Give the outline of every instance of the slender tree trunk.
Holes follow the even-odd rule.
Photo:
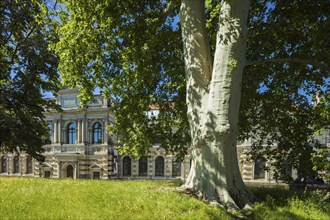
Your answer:
[[[205,26],[204,1],[200,0],[182,0],[180,15],[184,45],[187,86],[187,94],[188,116],[191,130],[192,142],[192,167],[184,187],[199,193],[205,199],[216,204],[223,204],[229,209],[245,208],[250,207],[250,195],[243,182],[239,171],[236,148],[236,140],[238,133],[238,121],[241,90],[242,73],[246,62],[245,56],[246,48],[247,27],[246,27],[248,11],[250,4],[250,0],[232,0],[222,1],[217,36],[216,49],[212,68],[212,64],[210,52],[210,47]]]

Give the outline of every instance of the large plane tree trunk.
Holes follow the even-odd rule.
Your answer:
[[[238,133],[238,122],[242,75],[246,60],[245,56],[247,31],[247,18],[250,0],[232,0],[222,1],[213,65],[207,33],[205,25],[204,0],[183,0],[181,5],[180,16],[184,46],[187,87],[187,94],[188,116],[191,130],[192,142],[192,166],[188,177],[183,187],[194,191],[210,202],[215,204],[224,205],[229,209],[245,208],[250,207],[251,196],[244,184],[239,170],[236,147],[236,140]]]

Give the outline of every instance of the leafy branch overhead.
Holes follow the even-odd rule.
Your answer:
[[[55,42],[57,38],[54,26],[57,23],[53,21],[46,14],[45,5],[45,1],[9,1],[1,1],[0,6],[0,73],[0,151],[24,151],[31,155],[39,160],[43,159],[42,155],[44,140],[48,138],[48,130],[44,120],[43,112],[48,109],[53,108],[57,108],[54,102],[43,98],[42,92],[59,90],[59,78],[57,70],[58,58],[53,51],[48,48],[49,44]]]
[[[63,25],[59,30],[61,41],[56,47],[61,60],[60,69],[66,84],[79,87],[89,98],[94,87],[102,87],[104,94],[111,94],[117,115],[117,121],[111,131],[130,134],[122,138],[127,150],[138,154],[145,152],[155,139],[159,140],[170,150],[184,149],[190,141],[186,116],[185,78],[179,18],[179,1],[102,1],[84,2],[64,1],[69,14],[62,20]],[[258,138],[270,138],[269,142],[280,142],[282,147],[277,152],[267,151],[275,155],[264,155],[269,158],[278,157],[284,153],[293,158],[293,166],[300,167],[300,158],[292,148],[283,146],[297,146],[297,151],[304,152],[311,143],[309,141],[314,132],[311,128],[322,116],[316,112],[311,100],[318,91],[321,97],[329,92],[329,42],[324,39],[330,28],[328,16],[329,1],[297,1],[252,1],[249,13],[247,47],[246,57],[248,61],[243,76],[240,118],[240,139],[247,138],[258,130]],[[218,25],[221,1],[205,1],[207,26],[210,40],[211,54],[215,51],[215,38]],[[150,123],[150,119],[143,116],[151,104],[163,106],[157,123]],[[301,116],[305,120],[296,120],[291,117],[294,111],[297,119]],[[171,131],[173,126],[180,130],[175,135]],[[299,135],[291,138],[289,130]],[[255,155],[263,156],[255,147]],[[175,108],[169,108],[169,103],[175,103]]]
[[[181,42],[181,36],[177,26],[175,17],[178,9],[178,5],[169,6],[161,1],[112,1],[107,2],[69,2],[65,5],[70,13],[66,24],[59,29],[61,41],[56,46],[60,57],[63,61],[60,65],[60,70],[66,84],[79,87],[88,96],[81,96],[82,101],[91,96],[91,90],[96,87],[101,87],[105,94],[110,94],[116,114],[116,123],[111,131],[123,134],[121,142],[124,143],[124,148],[131,153],[146,152],[153,141],[160,141],[174,150],[186,151],[186,144],[189,139],[185,113],[185,76],[181,50],[178,46]],[[157,119],[163,123],[153,123],[154,119],[145,117],[150,105],[156,105],[162,110]],[[173,125],[178,129],[176,134],[171,133]],[[158,17],[165,14],[165,17]]]
[[[265,159],[276,168],[275,177],[287,180],[286,168],[294,167],[301,176],[312,176],[315,168],[320,169],[313,158],[324,153],[318,149],[323,146],[313,138],[315,131],[329,125],[324,113],[329,103],[329,42],[324,40],[324,34],[329,32],[329,1],[271,1],[218,1],[186,0],[169,2],[163,1],[97,1],[64,1],[67,12],[61,21],[62,26],[58,29],[60,40],[55,48],[61,59],[59,67],[65,84],[79,87],[83,93],[80,100],[87,101],[93,89],[99,86],[112,100],[117,122],[109,127],[110,132],[120,133],[121,152],[137,156],[145,155],[154,141],[159,141],[166,150],[182,156],[189,150],[192,159],[190,171],[183,188],[197,192],[199,196],[217,205],[224,205],[230,210],[240,208],[251,208],[251,195],[244,185],[238,166],[236,140],[251,140],[252,145],[250,155],[252,160]],[[159,114],[157,118],[147,116],[151,106],[158,106]],[[311,104],[316,93],[322,98],[324,105]]]

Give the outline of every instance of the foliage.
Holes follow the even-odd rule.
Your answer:
[[[185,80],[180,32],[180,24],[176,22],[179,8],[179,1],[119,1],[77,1],[63,0],[68,13],[62,20],[60,31],[60,42],[55,47],[61,59],[60,68],[65,84],[79,87],[83,93],[82,100],[90,99],[92,88],[101,87],[104,93],[112,97],[114,110],[117,118],[116,123],[110,126],[110,131],[121,134],[122,150],[138,156],[146,153],[154,140],[160,141],[166,150],[185,153],[190,140],[186,114],[187,108],[185,102]],[[329,41],[325,40],[324,33],[329,33],[329,23],[328,14],[330,2],[321,0],[267,1],[254,0],[250,9],[248,44],[246,57],[250,61],[245,68],[242,87],[240,122],[240,140],[254,137],[251,159],[266,158],[277,167],[277,177],[287,179],[286,167],[295,167],[301,175],[312,175],[311,154],[319,154],[312,146],[320,146],[313,138],[316,129],[330,124],[326,119],[325,107],[315,107],[310,101],[318,91],[321,97],[329,93]],[[218,19],[221,7],[220,0],[207,0],[206,5],[206,17],[212,51],[215,51],[215,36],[219,23]],[[157,105],[161,111],[157,119],[145,116],[151,104]],[[178,129],[175,133],[171,132],[174,126]]]
[[[277,167],[277,177],[288,180],[286,169],[293,167],[297,169],[299,174],[303,176],[315,176],[311,155],[319,153],[320,144],[314,138],[315,131],[330,124],[329,117],[321,113],[327,107],[319,105],[315,107],[315,96],[318,92],[320,97],[327,97],[330,91],[329,81],[330,73],[328,64],[330,43],[324,40],[324,33],[330,32],[329,17],[330,1],[304,1],[296,0],[294,1],[270,1],[266,4],[262,1],[252,1],[252,10],[250,10],[250,18],[247,57],[254,65],[247,66],[244,73],[242,94],[240,126],[242,135],[241,140],[252,136],[254,140],[251,157],[255,159],[262,157],[266,158]]]
[[[57,70],[58,60],[57,56],[48,47],[49,43],[56,41],[56,35],[52,25],[52,21],[47,14],[47,9],[43,1],[16,1],[6,0],[0,2],[0,106],[0,151],[12,152],[18,149],[25,151],[32,156],[40,160],[43,159],[41,146],[48,135],[48,130],[43,119],[43,111],[55,106],[53,101],[45,100],[41,92],[52,91],[57,91],[59,82]]]
[[[325,175],[323,176],[323,180],[326,182],[330,182],[330,172],[329,174],[330,166],[330,160],[329,162],[330,152],[328,147],[326,147],[322,146],[317,149],[317,153],[314,153],[311,158],[312,164],[314,165],[313,170],[317,170],[324,171]]]
[[[187,195],[175,192],[175,187],[179,186],[180,182],[166,181],[105,181],[61,179],[62,180],[46,179],[8,178],[0,178],[0,193],[1,197],[0,202],[0,207],[1,219],[230,219],[230,215],[223,210],[211,207],[198,200]]]
[[[69,13],[63,20],[64,25],[59,29],[61,41],[56,45],[57,51],[62,61],[59,67],[64,80],[64,84],[79,87],[83,94],[80,98],[84,101],[91,97],[91,90],[96,87],[101,87],[104,94],[111,94],[113,110],[116,114],[116,122],[110,126],[110,132],[122,134],[119,141],[123,144],[119,151],[139,156],[145,154],[154,141],[162,142],[162,147],[170,151],[185,153],[187,149],[186,143],[189,142],[188,128],[186,116],[185,95],[185,79],[181,48],[177,46],[181,44],[180,33],[176,27],[174,13],[164,16],[160,16],[167,6],[163,1],[63,1]],[[155,117],[148,117],[147,113],[153,106],[161,110],[157,118],[157,124]],[[172,132],[173,126],[177,129],[175,133]]]
[[[330,135],[330,125],[329,127],[330,121],[330,93],[328,93],[321,97],[316,107],[316,111],[318,112],[321,117],[319,119],[316,124],[316,127],[317,131],[315,135],[316,135],[320,136],[324,138],[324,143],[317,148],[317,152],[313,154],[311,159],[313,163],[314,167],[314,170],[319,170],[326,171],[325,179],[323,180],[328,181],[330,181],[330,172],[326,172],[330,170]]]

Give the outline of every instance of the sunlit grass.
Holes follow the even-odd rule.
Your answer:
[[[179,185],[179,182],[163,181],[103,181],[62,179],[60,180],[42,179],[0,178],[0,219],[230,219],[230,215],[223,210],[212,207],[187,195],[178,193],[173,190]]]
[[[0,178],[0,219],[124,219],[222,219],[237,219],[237,216],[232,215],[221,209],[212,207],[188,195],[176,192],[175,188],[181,184],[177,181],[151,181],[133,180],[104,181],[59,179]],[[250,219],[330,219],[330,199],[324,193],[318,192],[290,191],[286,189],[252,188],[256,198],[253,211],[240,211],[237,215]]]

